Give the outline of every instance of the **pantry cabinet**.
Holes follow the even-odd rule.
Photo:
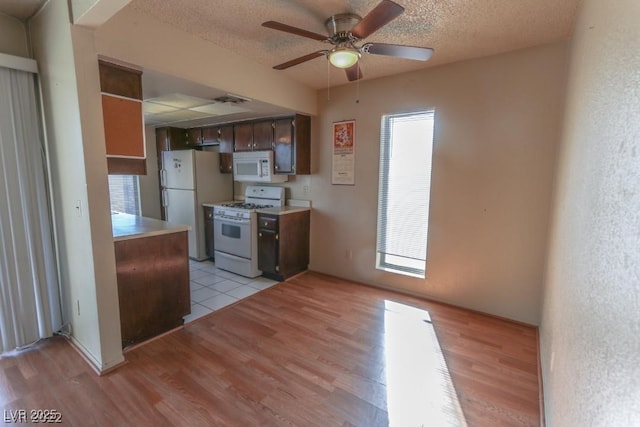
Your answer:
[[[264,276],[279,280],[283,280],[307,269],[309,262],[309,243],[310,211],[306,209],[299,209],[289,210],[285,208],[279,208],[280,213],[258,213],[258,268],[262,271]]]

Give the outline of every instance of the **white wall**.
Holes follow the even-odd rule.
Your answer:
[[[30,57],[26,27],[20,20],[0,13],[0,52],[16,56]]]
[[[537,325],[539,320],[554,164],[559,143],[566,74],[567,48],[565,42],[486,58],[457,63],[413,73],[333,88],[319,96],[319,116],[314,123],[314,174],[309,181],[313,206],[311,242],[311,269],[367,283],[409,292],[469,308]],[[381,114],[434,107],[436,111],[428,253],[426,280],[405,277],[375,270],[376,226],[380,126]],[[331,185],[331,122],[356,119],[356,145],[355,186]],[[292,193],[301,194],[298,184],[293,184]],[[352,251],[353,259],[347,258],[347,251]]]
[[[115,263],[110,217],[105,150],[97,60],[91,31],[71,27],[66,2],[52,1],[31,21],[31,33],[34,55],[39,64],[52,175],[55,218],[66,319],[71,321],[73,341],[100,371],[123,361],[121,346]]]
[[[161,209],[159,185],[159,179],[157,163],[156,141],[155,128],[151,126],[145,126],[145,134],[147,174],[139,176],[141,211],[142,216],[161,219]]]
[[[584,0],[581,5],[572,47],[565,123],[557,183],[541,331],[541,349],[546,418],[548,426],[640,426],[640,2],[633,0],[610,2]]]

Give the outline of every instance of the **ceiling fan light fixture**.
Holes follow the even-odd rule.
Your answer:
[[[330,63],[334,66],[338,68],[346,69],[351,67],[357,63],[361,56],[360,52],[356,49],[348,47],[338,47],[331,50],[328,56]]]

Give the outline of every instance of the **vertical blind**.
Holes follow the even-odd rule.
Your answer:
[[[434,111],[418,112],[384,115],[381,124],[380,170],[379,183],[377,243],[377,268],[413,276],[424,277],[427,255],[427,240],[433,137]]]
[[[45,153],[37,99],[35,76],[29,72],[0,67],[0,353],[12,350],[51,335],[62,327],[59,287],[53,245],[48,194],[46,184]]]

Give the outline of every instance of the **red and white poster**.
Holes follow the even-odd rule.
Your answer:
[[[333,125],[333,148],[332,171],[332,184],[354,185],[355,181],[354,171],[355,161],[355,120],[348,121],[336,122]]]

